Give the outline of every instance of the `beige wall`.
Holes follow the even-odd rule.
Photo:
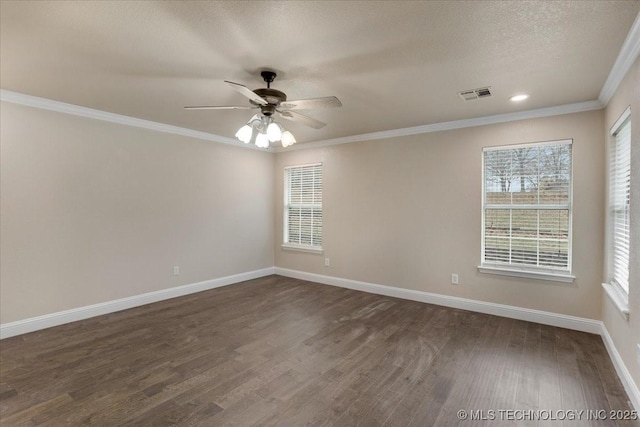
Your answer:
[[[604,208],[603,111],[598,111],[390,139],[279,153],[275,159],[271,154],[20,106],[2,103],[1,274],[0,292],[2,323],[266,267],[277,266],[321,274],[586,317],[600,320]],[[577,278],[573,285],[477,273],[480,253],[481,147],[566,138],[574,138],[574,272]],[[282,251],[282,166],[323,161],[325,182],[324,255]],[[460,286],[449,285],[450,273],[460,274]],[[172,265],[181,265],[181,276],[171,275]],[[331,259],[331,267],[324,267],[324,256]]]
[[[629,300],[630,315],[628,321],[622,317],[607,296],[603,296],[603,321],[614,342],[616,347],[633,378],[637,386],[640,387],[640,364],[637,360],[636,346],[640,343],[640,59],[637,59],[631,70],[627,74],[607,106],[605,113],[605,138],[610,142],[609,130],[626,108],[631,105],[631,213],[630,283]],[[609,280],[605,275],[604,280]]]
[[[276,214],[275,253],[276,266],[349,279],[541,310],[600,320],[604,213],[603,110],[441,132],[278,153],[276,158],[275,179]],[[573,272],[578,278],[571,284],[483,274],[477,271],[481,249],[481,153],[484,146],[574,138],[574,167]],[[283,166],[323,161],[324,169],[324,254],[320,255],[282,250]],[[450,273],[459,273],[460,286],[450,285]],[[324,257],[330,258],[331,267],[324,267]]]
[[[273,154],[16,105],[3,102],[0,109],[1,147],[1,231],[0,321],[4,323],[148,292],[273,266]],[[181,275],[172,276],[173,265],[180,265]]]

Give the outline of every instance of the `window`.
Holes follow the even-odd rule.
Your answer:
[[[612,129],[613,140],[610,145],[609,160],[609,214],[611,238],[609,268],[610,282],[628,295],[629,291],[630,203],[630,156],[631,134],[630,109],[628,108]]]
[[[289,248],[314,251],[322,251],[322,164],[310,164],[312,165],[293,166],[285,167],[284,247]]]
[[[483,213],[482,260],[479,271],[561,281],[572,281],[571,267],[572,140],[564,140],[504,147],[492,147],[483,149]]]

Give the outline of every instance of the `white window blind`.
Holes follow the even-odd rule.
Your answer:
[[[310,164],[312,165],[293,166],[285,167],[285,198],[284,221],[284,243],[288,245],[314,249],[321,249],[322,245],[322,164]]]
[[[610,181],[609,199],[612,240],[610,268],[612,276],[611,280],[613,284],[617,284],[625,293],[629,293],[629,275],[630,211],[630,156],[631,134],[630,111],[623,116],[622,123],[614,128],[614,139],[610,147],[609,183]]]
[[[482,266],[515,269],[525,271],[539,271],[565,274],[571,271],[571,240],[572,140],[544,142],[505,147],[492,147],[483,149],[483,219]]]

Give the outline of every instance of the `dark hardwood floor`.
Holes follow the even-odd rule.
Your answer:
[[[559,418],[571,414],[555,411],[606,410],[631,410],[626,395],[599,336],[569,330],[332,287],[276,276],[271,276],[3,340],[0,344],[0,423],[3,427],[23,425],[75,426],[252,425],[393,425],[429,426],[470,425],[616,425],[613,420],[573,420],[531,421],[535,415]],[[482,410],[474,415],[495,420],[459,420],[458,410]],[[640,425],[632,420],[618,425]]]

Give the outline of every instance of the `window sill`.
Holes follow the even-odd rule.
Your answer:
[[[289,244],[282,244],[281,247],[283,250],[292,251],[306,252],[307,253],[321,254],[323,253],[323,249],[322,248],[306,246],[301,246]]]
[[[483,273],[509,276],[533,279],[571,283],[575,280],[575,276],[568,273],[560,273],[528,270],[524,270],[513,268],[493,266],[481,266],[483,265],[477,267],[479,272]]]
[[[629,308],[628,295],[624,294],[618,287],[612,284],[606,283],[602,283],[602,286],[609,298],[620,313],[624,319],[628,321],[629,317]]]

